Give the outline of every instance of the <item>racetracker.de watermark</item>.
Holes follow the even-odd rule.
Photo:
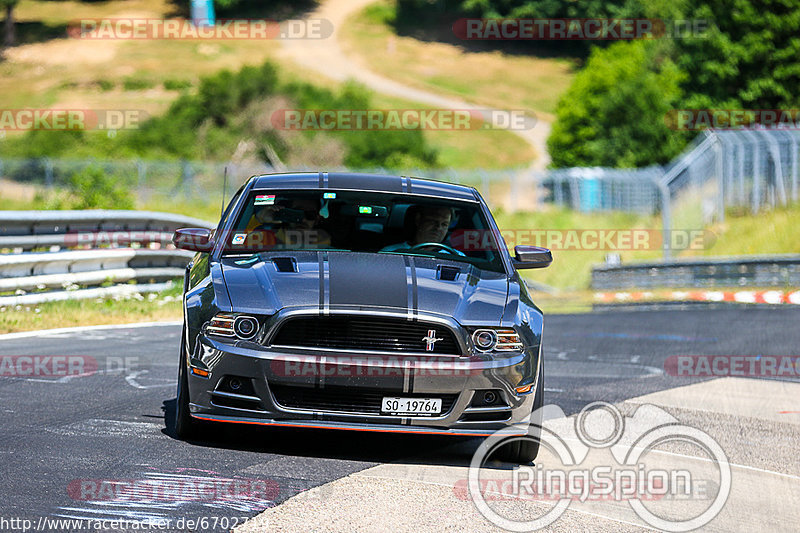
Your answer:
[[[638,229],[572,229],[568,230],[546,229],[499,230],[507,248],[512,249],[518,245],[526,245],[544,247],[555,251],[578,250],[617,251],[636,251],[669,249],[674,250],[708,250],[716,240],[716,234],[707,230],[671,230],[665,234],[662,230]],[[455,230],[449,240],[454,248],[466,252],[496,250],[495,240],[489,230]]]
[[[480,365],[473,364],[484,361],[478,357],[463,358],[458,361],[441,361],[429,356],[424,357],[356,356],[335,356],[335,362],[325,363],[304,356],[281,356],[270,361],[270,370],[275,376],[288,377],[339,377],[398,378],[402,379],[412,371],[415,378],[430,377],[463,377],[482,374],[485,369]]]
[[[67,485],[67,492],[70,498],[77,501],[98,502],[185,502],[220,503],[233,502],[241,500],[255,500],[270,503],[276,498],[279,492],[278,482],[270,479],[224,478],[213,476],[179,476],[174,478],[156,477],[146,477],[139,479],[74,479]]]
[[[679,109],[674,109],[666,113],[664,119],[667,126],[674,130],[685,131],[697,131],[707,129],[721,129],[766,128],[800,129],[800,109]]]
[[[141,368],[140,359],[135,356],[106,356],[99,359],[88,355],[2,355],[0,359],[0,377],[35,378],[67,378],[91,376],[97,374],[111,375],[126,374]]]
[[[229,531],[234,529],[248,520],[248,516],[188,516],[173,518],[147,515],[142,517],[88,518],[66,518],[47,516],[40,516],[36,519],[0,516],[0,531],[18,531],[25,533],[32,531],[105,531],[117,532],[124,531],[191,531],[222,530]]]
[[[552,19],[524,18],[460,18],[453,24],[452,29],[455,36],[463,40],[628,40],[665,38],[701,38],[706,36],[710,26],[709,21],[704,19],[680,20],[670,20],[639,18],[556,18]]]
[[[697,377],[701,378],[710,377],[737,376],[746,377],[785,377],[795,378],[800,377],[800,356],[748,355],[673,355],[666,359],[664,365],[665,372],[669,375],[677,377]]]
[[[570,506],[580,511],[584,504],[589,514],[593,514],[592,502],[602,501],[628,505],[646,526],[665,531],[690,531],[705,526],[715,518],[726,504],[731,489],[732,475],[726,453],[714,439],[700,429],[685,425],[660,407],[649,404],[638,405],[631,416],[626,416],[614,405],[604,402],[588,404],[575,418],[567,417],[559,407],[550,404],[531,416],[532,420],[544,420],[544,424],[518,425],[497,431],[480,444],[471,461],[467,480],[458,481],[453,488],[456,497],[469,497],[483,517],[498,527],[511,531],[536,531],[555,523]],[[500,447],[515,443],[519,440],[539,442],[539,452],[535,466],[525,465],[512,469],[498,468],[495,453]],[[498,505],[513,500],[542,502],[547,505],[527,507],[523,516],[515,505]],[[678,446],[683,453],[671,453],[671,447]]]
[[[149,116],[144,110],[128,109],[43,109],[26,108],[22,109],[0,109],[0,131],[52,130],[56,131],[81,130],[120,130],[137,129]]]
[[[194,24],[191,20],[177,19],[135,18],[85,18],[71,21],[68,25],[68,34],[72,39],[91,40],[261,40],[290,39],[325,39],[331,36],[334,28],[332,22],[326,19],[303,19],[280,21],[265,19],[221,19],[212,24]]]
[[[468,109],[278,109],[271,114],[271,122],[274,128],[282,130],[373,131],[390,130],[451,130],[460,131],[493,129],[512,130],[531,130],[536,124],[536,118],[528,111],[518,110]]]
[[[624,229],[574,229],[568,230],[546,229],[510,229],[499,231],[507,249],[513,250],[516,245],[540,246],[555,251],[612,251],[705,250],[710,249],[716,241],[716,234],[708,230],[676,230]],[[235,231],[222,236],[227,250],[241,252],[304,248],[326,248],[329,236],[321,230],[309,229],[285,230],[257,230]],[[500,244],[492,230],[459,230],[453,231],[448,240],[450,246],[463,253],[497,251]],[[110,244],[126,242],[126,234],[118,239],[112,234],[78,234],[69,238],[69,242],[77,244]],[[205,244],[191,235],[179,235],[175,245]]]
[[[134,245],[166,247],[172,245],[174,233],[160,230],[121,230],[105,231],[99,230],[97,231],[71,231],[63,235],[63,246],[71,248],[80,247],[99,248],[103,247],[116,248],[126,248]]]

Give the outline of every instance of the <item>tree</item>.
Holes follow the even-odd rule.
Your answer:
[[[685,87],[687,94],[686,107],[744,107],[750,109],[792,108],[800,105],[800,60],[800,0],[702,0],[686,10],[686,19],[705,19],[712,23],[708,33],[700,38],[675,39],[676,62],[688,75]]]
[[[9,47],[14,45],[16,42],[14,22],[14,8],[19,0],[0,0],[0,8],[5,8],[4,41],[5,46]]]
[[[633,167],[664,163],[679,152],[686,142],[684,135],[669,128],[664,117],[680,100],[682,94],[680,84],[684,76],[673,62],[661,54],[662,47],[658,43],[641,41],[615,43],[607,48],[593,48],[585,68],[577,74],[571,86],[558,103],[556,117],[548,144],[553,167],[585,166]]]

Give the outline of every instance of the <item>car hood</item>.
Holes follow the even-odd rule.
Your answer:
[[[430,258],[390,254],[327,252],[261,253],[251,257],[222,257],[222,272],[234,311],[269,315],[288,307],[317,307],[321,310],[329,309],[378,308],[406,313],[431,313],[452,317],[463,324],[500,324],[508,298],[509,280],[504,273],[481,270],[467,263]],[[454,279],[447,279],[449,275],[456,274]]]

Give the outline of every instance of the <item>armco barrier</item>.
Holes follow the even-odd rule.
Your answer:
[[[0,250],[17,248],[29,251],[34,248],[56,246],[69,248],[78,245],[81,234],[105,234],[105,238],[113,238],[113,232],[125,232],[135,240],[138,232],[141,240],[152,240],[152,236],[157,233],[170,234],[179,227],[198,227],[213,228],[214,224],[195,218],[166,213],[128,210],[95,210],[55,211],[0,211]]]
[[[592,271],[592,289],[600,290],[668,288],[677,288],[748,287],[800,287],[800,255],[777,255],[775,256],[756,256],[674,261],[654,263],[643,263],[609,266],[595,266]]]
[[[165,213],[115,210],[87,210],[83,211],[0,211],[0,250],[17,252],[39,248],[59,251],[0,254],[0,293],[8,293],[0,298],[0,306],[30,304],[59,300],[87,298],[164,290],[167,281],[181,277],[193,253],[169,247],[174,230],[181,227],[214,227],[211,223],[194,218]],[[77,286],[97,286],[109,282],[117,283],[137,281],[141,284],[74,290]],[[145,247],[157,242],[160,250]],[[63,288],[71,290],[47,290]]]
[[[106,281],[119,282],[142,279],[161,281],[183,276],[183,270],[193,253],[181,250],[115,249],[88,250],[0,255],[0,292],[19,289],[52,288],[72,284],[92,285],[102,283]]]

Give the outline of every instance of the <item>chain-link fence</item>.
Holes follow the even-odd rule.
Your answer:
[[[726,208],[735,207],[745,208],[754,213],[798,200],[798,149],[800,145],[800,132],[796,130],[780,129],[750,129],[744,130],[710,131],[698,137],[688,150],[667,167],[662,182],[669,187],[671,202],[679,202],[693,196],[700,199],[703,222],[714,220],[724,221]]]
[[[604,168],[576,168],[549,170],[536,177],[542,200],[582,211],[615,210],[650,214],[660,213],[667,243],[670,229],[699,229],[711,223],[724,221],[727,209],[736,208],[753,213],[798,201],[800,130],[765,128],[740,130],[708,130],[697,136],[684,152],[667,165],[628,170]],[[669,258],[669,247],[664,247],[665,258]]]
[[[226,171],[228,194],[251,175],[280,171],[318,171],[318,168],[275,168],[267,164],[230,162],[134,160],[114,160],[35,158],[24,159],[0,157],[0,177],[20,182],[55,187],[67,185],[71,176],[90,167],[99,167],[135,192],[145,204],[152,197],[159,196],[190,201],[200,198],[220,198]],[[519,199],[521,194],[520,184],[530,177],[526,170],[441,169],[405,170],[404,175],[418,176],[476,187],[491,204],[503,206],[513,210],[518,207],[507,204],[509,199]],[[360,171],[381,174],[397,174],[396,170],[377,168]],[[327,172],[347,169],[326,168]]]
[[[190,200],[199,196],[220,192],[226,165],[231,179],[240,174],[248,175],[274,171],[269,165],[247,165],[200,161],[116,160],[44,158],[30,159],[6,158],[0,157],[0,176],[19,182],[43,185],[50,187],[67,185],[71,176],[90,167],[99,167],[126,186],[136,191],[140,198],[146,199],[153,195],[165,195]]]
[[[537,173],[529,169],[493,170],[431,169],[403,171],[404,175],[419,176],[476,186],[493,208],[534,210],[547,203],[585,212],[604,211],[620,211],[661,215],[665,233],[674,228],[681,229],[701,228],[714,221],[723,221],[728,208],[746,209],[754,213],[798,200],[800,131],[785,129],[751,129],[747,130],[708,130],[697,136],[684,152],[668,165],[634,169],[590,168],[555,169]],[[71,175],[91,165],[98,165],[136,191],[140,198],[146,201],[154,195],[191,200],[198,198],[220,198],[223,192],[223,176],[227,167],[229,191],[251,175],[279,170],[266,164],[223,162],[120,160],[110,161],[54,159],[13,159],[0,157],[0,176],[19,181],[56,186],[66,183]],[[377,173],[397,173],[383,169],[369,169]],[[320,170],[293,168],[293,171]]]
[[[663,175],[663,169],[657,166],[639,169],[581,168],[557,169],[548,171],[539,178],[540,194],[542,201],[586,212],[597,211],[622,211],[649,214],[656,213],[660,207],[660,194],[656,183]]]

